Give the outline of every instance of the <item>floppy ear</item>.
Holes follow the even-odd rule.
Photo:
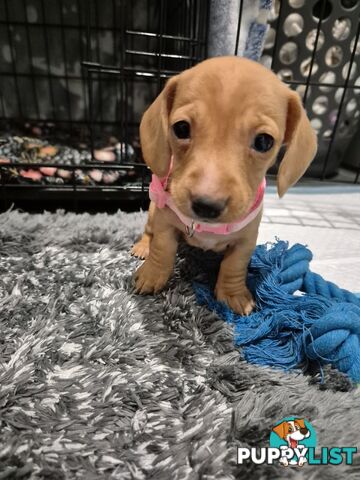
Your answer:
[[[172,77],[166,84],[163,90],[145,112],[140,123],[140,139],[143,157],[146,163],[157,176],[162,177],[166,175],[169,167],[171,153],[168,138],[169,123],[168,119],[170,114],[176,91],[177,77]]]
[[[286,422],[282,422],[282,423],[274,427],[273,430],[280,438],[285,439],[285,428]]]
[[[295,419],[295,423],[297,423],[300,427],[301,428],[306,428],[304,419]]]
[[[317,149],[317,140],[316,135],[310,124],[309,120],[303,107],[299,95],[295,92],[288,89],[288,93],[289,97],[285,137],[286,152],[280,166],[277,178],[277,188],[279,196],[282,197],[287,190],[300,179],[315,156]]]

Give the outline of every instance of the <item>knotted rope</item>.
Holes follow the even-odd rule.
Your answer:
[[[287,242],[279,241],[274,244],[258,245],[250,262],[247,283],[255,298],[257,307],[255,311],[247,317],[237,315],[225,305],[215,300],[211,290],[208,286],[196,283],[194,286],[198,302],[207,306],[228,322],[234,325],[234,338],[236,346],[241,346],[245,359],[250,362],[289,369],[305,365],[310,361],[316,361],[322,364],[329,363],[348,376],[355,382],[360,382],[360,298],[348,291],[340,288],[333,283],[325,280],[319,275],[310,271],[309,266],[312,256],[311,250],[297,243],[289,249]]]

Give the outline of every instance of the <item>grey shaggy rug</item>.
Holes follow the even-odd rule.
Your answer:
[[[286,416],[295,415],[308,419],[316,430],[319,446],[359,446],[360,410],[359,389],[353,388],[344,376],[331,369],[325,369],[325,382],[320,384],[318,375],[304,375],[300,372],[286,373],[246,363],[233,345],[231,327],[205,309],[196,305],[190,280],[200,273],[186,249],[179,255],[175,275],[166,290],[157,296],[141,297],[133,293],[131,276],[139,261],[129,256],[129,248],[141,232],[145,218],[144,213],[107,215],[50,213],[33,215],[13,211],[0,215],[1,272],[0,277],[1,326],[0,351],[0,479],[107,479],[206,480],[302,478],[360,479],[360,468],[358,455],[353,466],[306,466],[301,469],[251,464],[236,466],[236,446],[268,446],[269,434],[274,424]]]

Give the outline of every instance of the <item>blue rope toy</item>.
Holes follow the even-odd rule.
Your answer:
[[[224,304],[216,301],[209,286],[194,283],[197,300],[201,305],[206,305],[229,323],[234,325],[234,340],[236,345],[241,347],[245,359],[252,363],[277,367],[287,370],[306,364],[310,361],[317,361],[320,365],[330,363],[349,377],[355,382],[360,382],[360,298],[352,293],[324,280],[321,276],[310,271],[309,266],[312,256],[311,250],[297,243],[288,249],[288,242],[278,240],[275,244],[258,245],[250,261],[247,283],[256,301],[257,310],[247,317],[236,314]]]

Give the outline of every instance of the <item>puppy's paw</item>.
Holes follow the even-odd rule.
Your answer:
[[[289,464],[288,459],[285,457],[281,457],[279,461],[279,462],[283,467],[287,467]]]
[[[245,286],[239,291],[235,294],[228,291],[221,284],[216,286],[215,291],[216,296],[217,300],[225,303],[231,309],[236,313],[242,315],[249,315],[255,307],[255,302],[249,290]]]
[[[170,274],[165,270],[159,270],[158,268],[154,268],[150,261],[146,260],[136,271],[134,277],[135,281],[135,285],[137,293],[144,294],[156,293],[163,289],[167,282],[169,278]]]
[[[298,462],[298,466],[300,467],[304,466],[305,462],[306,462],[306,458],[302,457],[301,457]]]
[[[149,256],[150,244],[150,240],[147,238],[143,238],[133,245],[132,249],[131,250],[131,255],[137,257],[141,259],[145,259]]]

